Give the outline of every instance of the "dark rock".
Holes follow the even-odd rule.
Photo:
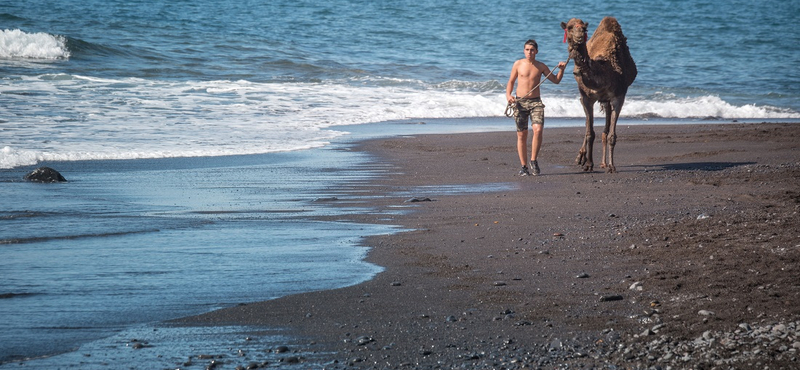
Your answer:
[[[358,338],[357,337],[356,344],[359,345],[366,345],[375,341],[374,339],[368,336],[362,336]]]
[[[67,181],[59,172],[51,168],[47,167],[41,167],[32,171],[24,176],[24,180],[34,182],[46,183],[63,182]]]
[[[34,295],[34,293],[0,293],[0,299],[8,299],[18,297],[22,297]]]
[[[426,197],[424,198],[413,198],[406,200],[407,203],[426,202],[430,202],[433,200],[431,199]]]
[[[601,302],[616,301],[622,300],[624,299],[623,296],[619,295],[609,295],[607,296],[602,296],[600,299]]]
[[[292,356],[294,357],[289,357],[280,359],[280,363],[281,362],[289,364],[297,364],[301,362],[301,358],[300,357]]]

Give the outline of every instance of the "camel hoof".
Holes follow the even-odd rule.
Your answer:
[[[587,157],[585,153],[579,153],[579,154],[576,158],[575,163],[580,166],[584,166],[587,162]]]

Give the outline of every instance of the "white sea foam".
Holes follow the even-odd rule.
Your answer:
[[[390,86],[378,83],[367,84],[344,81],[317,83],[257,83],[249,81],[165,81],[134,78],[117,79],[75,75],[52,74],[10,79],[0,86],[0,116],[7,120],[0,131],[0,168],[9,168],[51,161],[240,155],[304,149],[322,146],[343,133],[336,126],[396,120],[442,118],[496,117],[502,116],[506,105],[503,93],[496,90],[477,92],[446,86],[426,87],[410,81],[396,81]],[[675,118],[700,117],[739,118],[800,118],[800,114],[764,106],[734,106],[715,96],[642,98],[630,96],[623,107],[622,117],[652,117]],[[583,112],[576,95],[556,95],[552,93],[544,98],[548,117],[583,118]],[[600,116],[599,104],[595,106],[595,115]]]
[[[70,53],[66,45],[66,39],[62,36],[53,35],[41,32],[37,33],[27,33],[18,29],[10,30],[7,29],[0,31],[0,58],[7,59],[13,58],[34,59],[69,59]]]
[[[675,118],[706,118],[710,117],[722,119],[800,119],[800,113],[785,109],[768,106],[757,106],[752,104],[739,106],[733,105],[716,96],[700,96],[679,98],[675,97],[664,99],[648,99],[637,97],[627,97],[620,116],[633,118],[642,117]],[[548,116],[559,117],[582,118],[584,114],[578,96],[569,97],[544,98]],[[594,111],[595,117],[604,117],[599,104],[595,104]]]

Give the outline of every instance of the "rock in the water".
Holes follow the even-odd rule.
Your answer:
[[[429,202],[434,201],[431,199],[426,197],[424,198],[412,198],[405,201],[407,203],[425,202]]]
[[[63,182],[67,181],[59,172],[51,168],[47,167],[40,167],[23,176],[26,181],[46,183]]]

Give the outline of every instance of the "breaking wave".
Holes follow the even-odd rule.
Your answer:
[[[67,40],[65,36],[53,35],[41,32],[35,33],[27,33],[18,29],[11,30],[5,29],[0,32],[0,59],[10,59],[14,58],[23,59],[33,59],[48,60],[67,59],[71,56],[67,46]]]
[[[496,81],[475,82],[451,81],[437,85],[427,85],[423,82],[394,79],[330,81],[315,83],[262,83],[243,80],[231,81],[171,81],[134,78],[109,78],[64,74],[45,74],[10,80],[0,86],[0,95],[16,128],[0,132],[0,170],[50,161],[68,161],[242,155],[315,148],[326,145],[333,139],[347,133],[337,126],[359,125],[398,120],[450,119],[502,117],[506,106],[502,85]],[[791,109],[753,103],[736,105],[716,95],[680,96],[673,94],[629,94],[619,117],[644,124],[653,119],[800,119],[800,113]],[[584,114],[576,92],[551,92],[543,96],[547,117],[583,120]],[[600,105],[595,104],[595,117],[601,117]]]
[[[643,97],[629,96],[625,102],[620,117],[635,118],[699,119],[796,119],[800,118],[800,112],[789,109],[765,105],[748,104],[742,105],[734,105],[717,96],[706,95],[695,97],[672,97],[664,99],[655,99]],[[585,117],[578,97],[570,98],[559,98],[543,99],[547,107],[547,115],[553,117],[576,118]],[[599,104],[595,104],[595,116],[597,117],[601,112]]]

